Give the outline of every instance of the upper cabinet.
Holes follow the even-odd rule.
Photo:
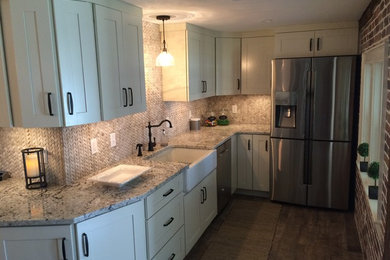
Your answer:
[[[54,28],[52,12],[51,1],[43,0],[28,1],[24,0],[2,0],[1,7],[6,56],[13,118],[15,126],[34,127],[54,127],[62,125],[62,120],[60,90],[56,60],[56,51],[54,35]]]
[[[241,73],[242,79],[241,90],[241,94],[255,94],[270,95],[271,91],[271,60],[273,59],[274,43],[274,37],[255,37],[251,38],[242,38],[242,58]]]
[[[188,24],[183,24],[179,25],[166,25],[166,38],[168,50],[173,56],[175,60],[175,66],[163,67],[163,101],[191,101],[216,95],[215,94],[215,39],[211,31]]]
[[[15,126],[26,127],[50,127],[69,126],[106,120],[146,110],[144,79],[142,32],[142,9],[117,1],[103,2],[110,7],[105,7],[85,1],[59,0],[50,1],[46,0],[5,0],[0,3],[4,26],[4,38],[13,118]],[[111,9],[112,5],[117,10]]]
[[[8,83],[8,79],[6,71],[6,66],[5,62],[4,49],[2,35],[2,31],[1,22],[0,24],[0,127],[8,127],[12,126],[12,117],[10,104],[9,97]]]
[[[125,11],[121,11],[97,5],[95,7],[97,42],[102,108],[102,114],[103,120],[109,120],[118,117],[140,112],[146,110],[145,90],[142,36],[141,9],[137,18],[132,18],[131,14]]]
[[[235,95],[241,93],[241,38],[216,38],[216,95]]]
[[[60,74],[60,78],[64,119],[64,125],[68,126],[73,125],[96,122],[100,120],[100,112],[99,89],[97,69],[95,41],[92,3],[63,0],[54,0],[54,6],[55,28],[57,42],[58,64]]]
[[[347,55],[353,55],[358,53],[358,28],[344,28],[342,29],[335,29],[311,31],[279,33],[275,35],[275,57],[278,58],[303,57],[324,56]]]

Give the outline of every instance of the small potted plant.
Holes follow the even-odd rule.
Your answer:
[[[368,162],[366,162],[366,158],[369,154],[369,147],[368,143],[362,143],[358,146],[357,150],[359,155],[365,159],[362,161],[360,161],[360,171],[363,172],[367,172],[368,164]]]
[[[379,177],[379,163],[377,162],[371,162],[368,168],[368,173],[367,171],[368,176],[374,179],[374,186],[369,186],[369,198],[372,199],[378,199],[378,191],[377,180]]]

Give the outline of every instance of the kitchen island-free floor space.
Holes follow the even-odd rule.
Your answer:
[[[273,203],[266,199],[243,196],[234,196],[233,200],[217,218],[212,223],[186,258],[186,260],[199,259],[209,260],[214,259],[363,259],[352,213],[319,209],[308,208],[284,204]]]

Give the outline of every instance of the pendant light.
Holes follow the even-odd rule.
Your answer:
[[[156,59],[156,66],[170,66],[174,65],[174,59],[172,55],[167,52],[165,36],[165,30],[164,21],[166,21],[170,19],[170,16],[166,15],[160,15],[155,18],[158,20],[162,20],[163,24],[163,49]]]

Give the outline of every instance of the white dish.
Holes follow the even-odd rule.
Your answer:
[[[133,180],[146,172],[152,168],[150,167],[141,166],[135,165],[125,165],[123,164],[109,169],[91,177],[88,179],[90,180],[111,186],[120,187]]]

